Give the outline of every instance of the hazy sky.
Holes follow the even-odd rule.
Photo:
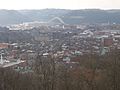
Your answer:
[[[54,8],[69,9],[86,9],[91,8],[110,9],[120,9],[120,0],[0,0],[0,9],[39,9],[50,8]]]

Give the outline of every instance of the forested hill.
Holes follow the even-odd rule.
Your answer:
[[[65,23],[69,24],[73,24],[88,23],[109,23],[107,22],[112,23],[120,23],[120,10],[107,10],[91,9],[74,10],[57,9],[42,9],[40,10],[0,10],[0,25],[5,25],[21,23],[26,22],[37,21],[46,22],[50,20],[55,17],[58,17],[62,19]]]

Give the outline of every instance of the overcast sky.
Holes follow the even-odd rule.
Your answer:
[[[53,8],[68,9],[87,9],[91,8],[102,9],[120,9],[120,0],[0,0],[0,9],[40,9],[49,8]]]

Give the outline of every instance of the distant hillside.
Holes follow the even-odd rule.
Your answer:
[[[20,23],[24,22],[31,21],[27,16],[23,15],[17,11],[13,10],[0,10],[0,24],[4,25],[13,24]]]
[[[23,15],[28,16],[28,17],[32,19],[30,20],[39,21],[48,21],[53,18],[56,17],[61,17],[70,12],[70,10],[58,9],[44,9],[40,10],[22,10],[18,11]]]
[[[106,22],[113,23],[120,23],[120,10],[107,10],[109,11],[94,9],[95,10],[90,9],[86,10],[88,9],[84,10],[74,10],[66,14],[64,18],[67,24],[68,23],[74,24],[85,23],[108,23]]]
[[[107,10],[91,9],[76,10],[72,10],[56,9],[44,9],[40,10],[17,10],[19,11],[13,10],[0,10],[0,24],[3,25],[15,24],[24,22],[39,21],[44,21],[46,22],[50,20],[55,17],[58,17],[62,19],[65,23],[69,24],[73,24],[88,23],[108,23],[106,22],[115,23],[120,23],[120,10]]]

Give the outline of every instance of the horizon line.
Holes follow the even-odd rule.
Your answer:
[[[42,10],[49,9],[47,10],[51,9],[55,9],[58,10],[56,9],[61,10],[120,10],[120,8],[111,8],[107,9],[99,8],[87,8],[75,9],[71,9],[59,8],[44,8],[38,9],[40,8],[36,9],[35,8],[31,9],[33,8],[29,9],[3,9],[1,8],[0,10]]]

